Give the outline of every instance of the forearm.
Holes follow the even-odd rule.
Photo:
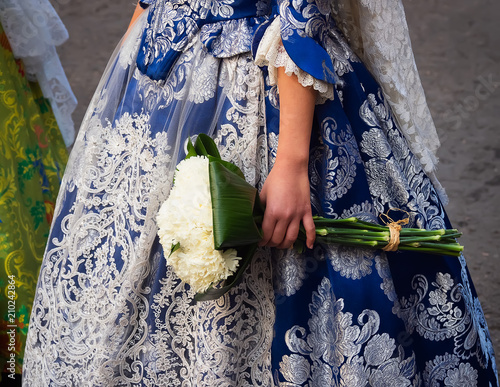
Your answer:
[[[293,166],[307,169],[309,154],[309,148],[313,119],[316,97],[316,91],[311,87],[305,87],[301,85],[295,75],[289,76],[285,74],[284,68],[278,68],[278,85],[280,105],[280,125],[279,140],[277,154],[277,161],[284,162]]]
[[[308,171],[309,147],[311,135],[316,96],[316,92],[311,88],[303,87],[298,81],[297,76],[287,76],[282,67],[278,71],[278,84],[280,100],[280,128],[276,161],[261,191],[261,198],[266,207],[262,226],[263,238],[260,245],[267,245],[272,247],[289,248],[297,238],[301,222],[306,230],[307,240],[307,247],[312,248],[315,237],[315,229],[312,217]]]

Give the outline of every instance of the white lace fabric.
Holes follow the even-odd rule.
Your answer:
[[[271,386],[272,382],[270,355],[275,317],[271,265],[268,252],[264,250],[257,252],[239,286],[238,296],[197,303],[193,302],[194,293],[167,267],[164,275],[156,276],[166,265],[161,252],[153,252],[157,230],[156,218],[160,205],[168,197],[178,156],[186,143],[181,138],[190,127],[186,122],[195,115],[198,103],[220,96],[216,112],[229,100],[234,102],[234,113],[229,121],[216,130],[217,114],[213,117],[213,124],[205,123],[218,144],[223,158],[238,164],[250,184],[261,185],[267,174],[267,143],[264,128],[264,100],[258,97],[264,94],[264,83],[260,81],[261,71],[254,63],[250,53],[219,60],[207,52],[199,39],[180,57],[166,82],[155,81],[140,72],[135,63],[146,21],[144,12],[115,52],[90,104],[64,174],[56,212],[59,216],[67,195],[76,195],[75,204],[67,214],[61,228],[62,236],[47,252],[41,269],[39,289],[53,289],[37,301],[51,310],[43,313],[34,305],[24,359],[23,382],[25,386],[69,385],[86,386]],[[140,115],[122,111],[121,97],[131,91],[143,104]],[[60,264],[62,259],[71,269],[57,278],[47,273]],[[37,344],[38,337],[50,337],[48,346]],[[150,275],[156,278],[154,288],[147,286]],[[50,318],[51,323],[40,322],[41,313]],[[118,253],[118,265],[109,255]],[[199,128],[192,127],[194,136]],[[118,117],[111,123],[109,117]]]
[[[360,58],[382,88],[385,97],[389,102],[395,119],[408,142],[410,148],[420,161],[426,174],[430,177],[443,202],[447,203],[447,197],[435,174],[437,161],[436,153],[440,145],[436,129],[427,104],[424,92],[415,62],[402,0],[336,0],[331,3],[333,14],[337,24],[347,39],[350,46]]]
[[[9,41],[15,57],[23,60],[28,78],[39,83],[44,96],[49,99],[51,106],[64,139],[66,146],[70,146],[74,141],[75,131],[71,115],[76,106],[77,102],[64,72],[55,47],[67,40],[68,36],[67,30],[48,0],[0,0],[0,21]]]
[[[277,85],[277,72],[280,67],[284,68],[285,72],[288,76],[296,75],[300,84],[305,87],[311,87],[318,92],[316,100],[316,104],[321,104],[328,100],[334,100],[334,85],[315,78],[308,73],[300,69],[290,57],[283,46],[280,35],[280,19],[278,16],[266,30],[259,44],[255,57],[255,61],[258,66],[267,66],[271,85]]]

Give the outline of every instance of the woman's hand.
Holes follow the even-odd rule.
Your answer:
[[[278,68],[278,85],[280,101],[280,131],[276,161],[264,184],[260,197],[266,207],[262,226],[263,232],[263,238],[260,245],[282,248],[290,248],[297,238],[301,221],[306,231],[307,240],[306,244],[308,248],[312,248],[315,240],[315,230],[310,201],[310,190],[308,174],[309,149],[316,96],[316,92],[311,88],[302,86],[295,75],[290,76],[286,75],[283,68]]]
[[[266,209],[262,225],[263,235],[262,245],[281,248],[290,248],[297,238],[301,221],[306,231],[307,239],[306,245],[309,249],[313,247],[315,236],[315,226],[312,217],[310,198],[310,189],[308,176],[307,163],[299,163],[294,160],[288,162],[277,160],[264,185],[260,195],[262,202],[266,205]]]

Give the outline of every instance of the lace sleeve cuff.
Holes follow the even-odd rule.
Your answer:
[[[290,57],[286,51],[281,41],[280,30],[280,21],[277,17],[266,30],[259,44],[255,57],[255,61],[258,66],[267,66],[271,85],[277,85],[277,68],[284,67],[286,75],[290,75],[295,74],[298,78],[300,84],[306,87],[311,86],[319,92],[316,100],[316,104],[324,103],[327,99],[334,100],[334,85],[315,78],[313,76],[299,68]]]

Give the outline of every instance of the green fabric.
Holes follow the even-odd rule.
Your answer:
[[[56,199],[64,167],[67,161],[67,152],[48,100],[44,98],[38,85],[30,82],[26,79],[22,62],[14,58],[3,30],[0,25],[0,291],[0,365],[3,372],[9,373],[7,360],[13,357],[16,363],[16,373],[21,373],[24,349],[30,314],[40,267],[53,214]],[[11,344],[9,333],[15,332],[15,352]],[[15,308],[9,310],[9,303],[13,306],[15,300]]]

